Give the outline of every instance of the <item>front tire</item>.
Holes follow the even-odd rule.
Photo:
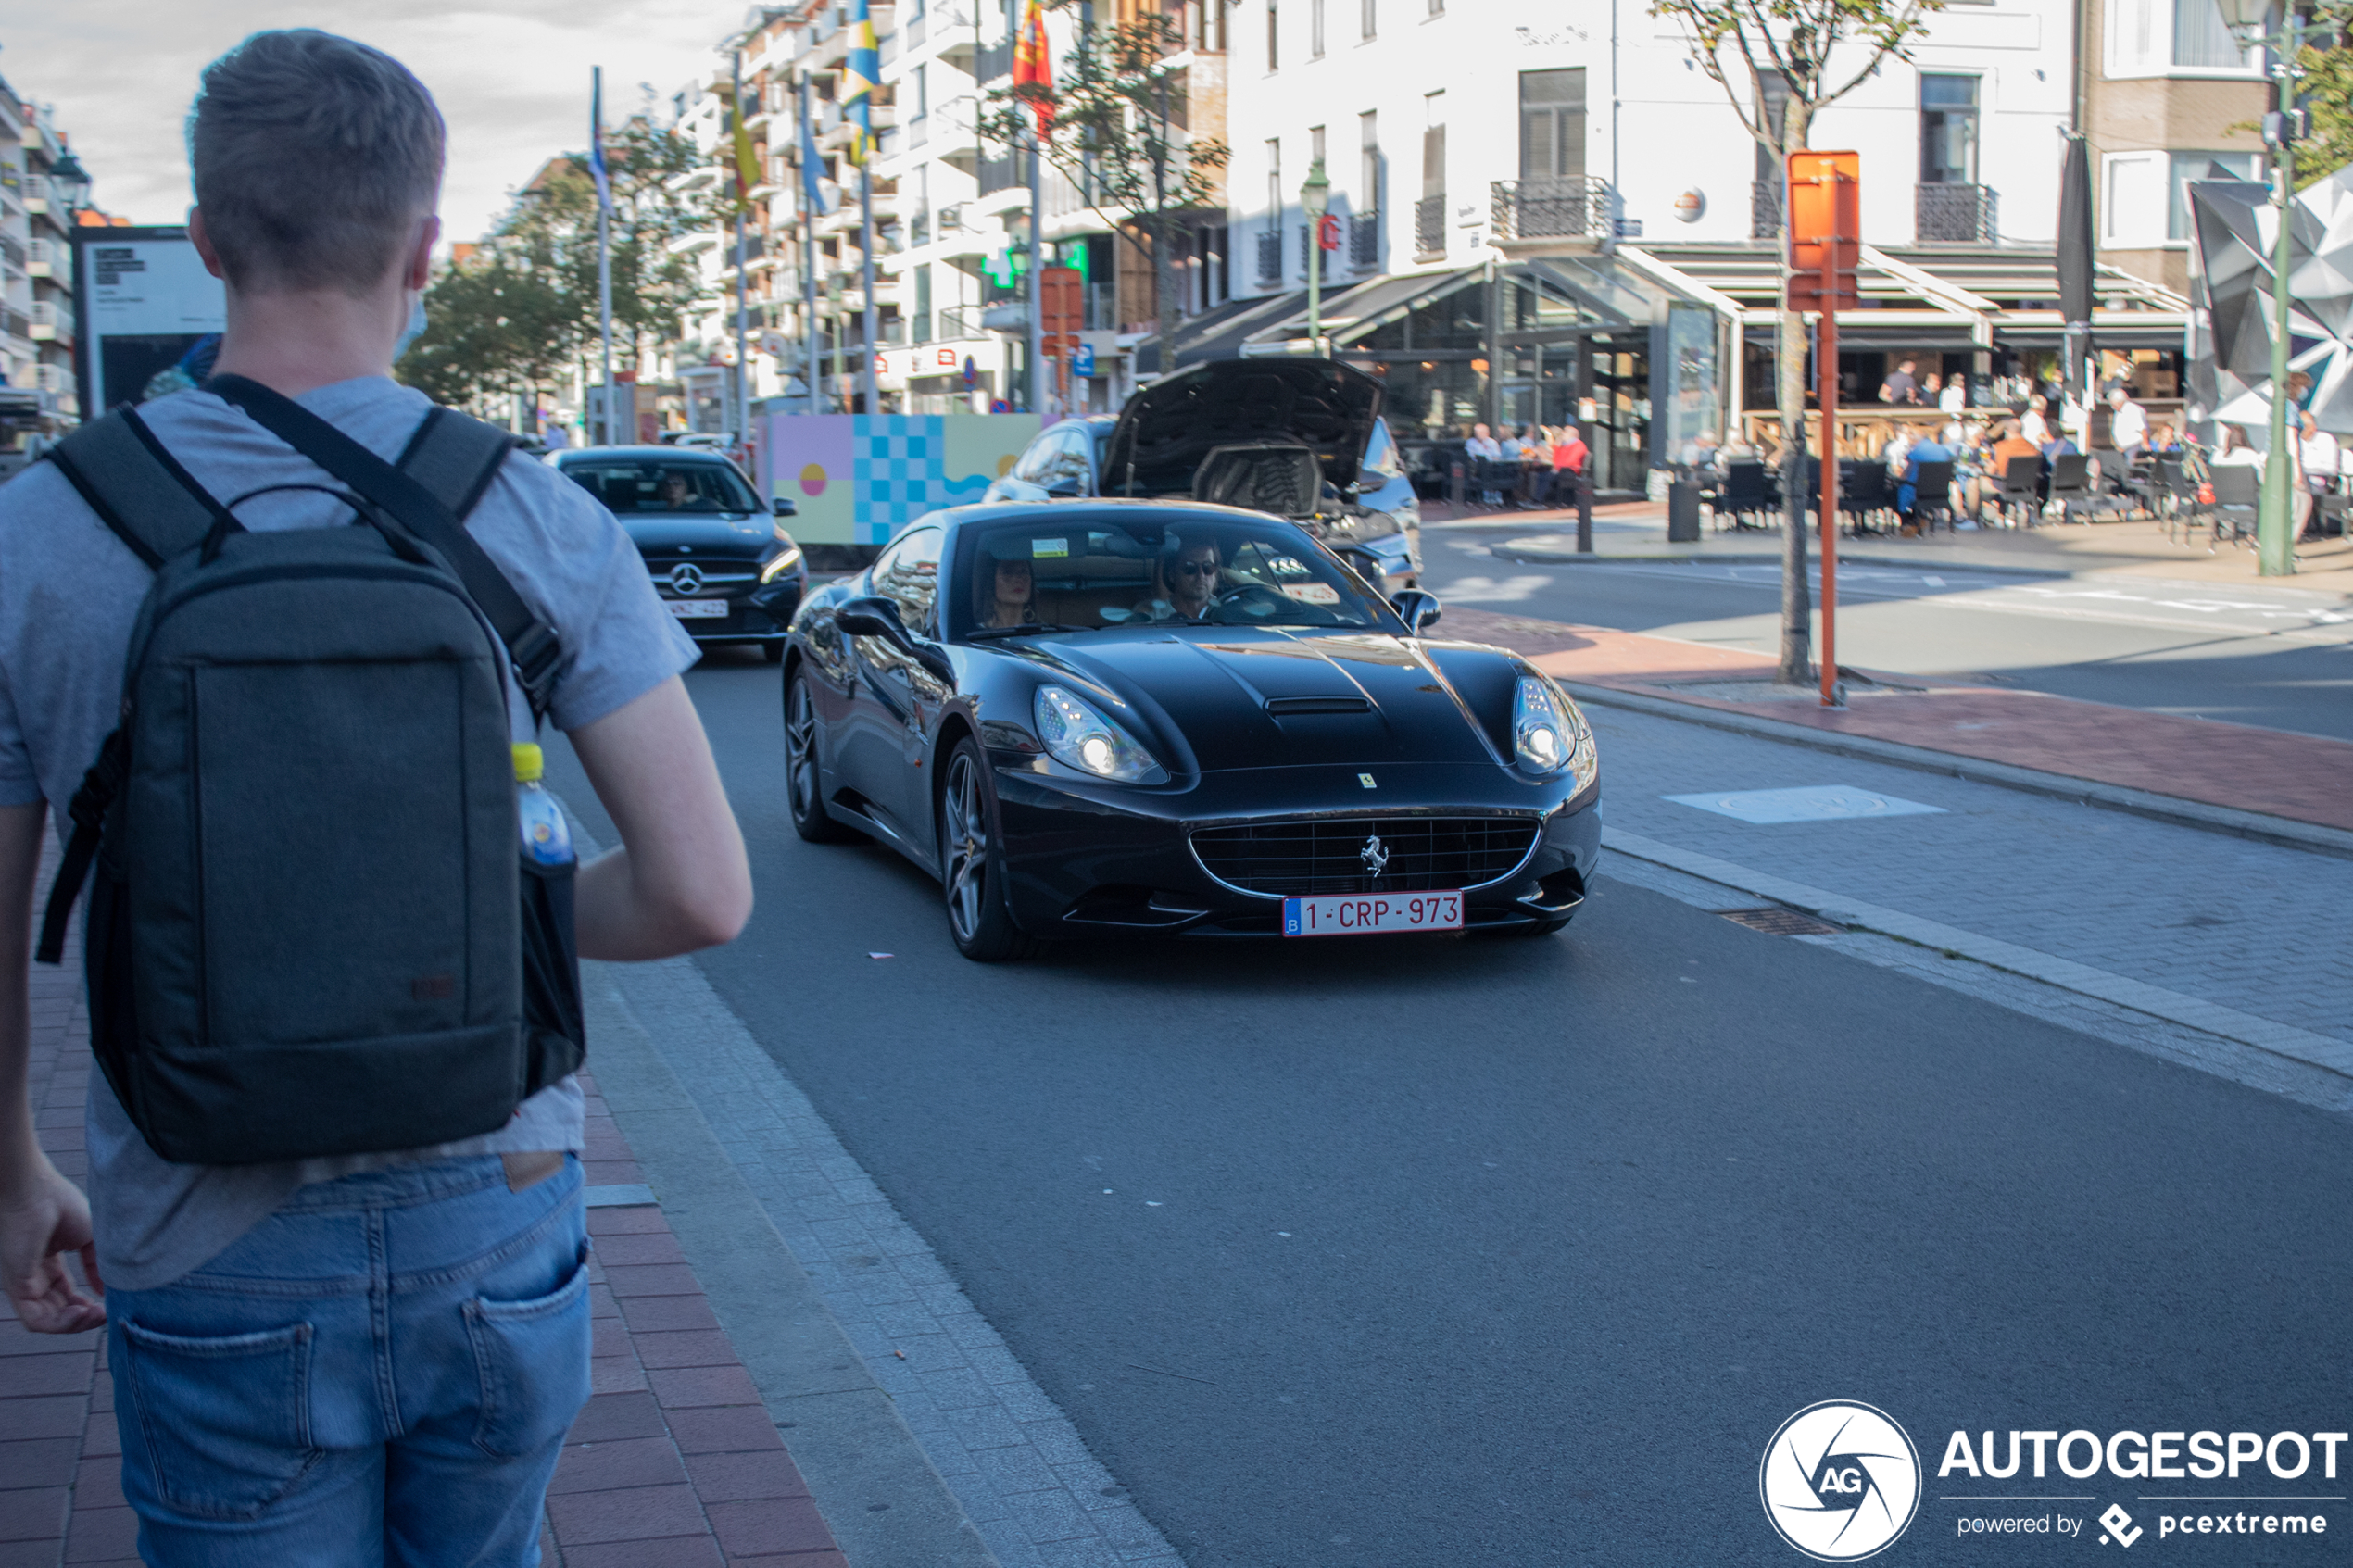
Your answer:
[[[960,953],[977,962],[993,962],[1035,957],[1044,944],[1020,930],[1007,906],[1001,840],[996,825],[997,812],[985,758],[976,742],[966,736],[950,753],[938,810],[942,884],[951,936]]]
[[[822,773],[818,753],[818,731],[815,706],[805,668],[796,668],[785,684],[786,757],[787,771],[787,805],[793,826],[801,840],[817,845],[849,842],[858,836],[856,831],[834,820],[826,810],[822,798]]]

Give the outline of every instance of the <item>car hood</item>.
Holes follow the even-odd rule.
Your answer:
[[[1400,762],[1494,762],[1498,754],[1481,734],[1483,726],[1439,659],[1419,643],[1377,633],[1343,633],[1223,627],[1182,630],[1151,637],[1118,636],[1030,646],[1034,654],[1164,720],[1182,734],[1202,771],[1341,763],[1366,766]],[[1479,649],[1480,659],[1508,665],[1507,655]]]
[[[774,542],[774,523],[758,514],[695,513],[673,516],[638,513],[619,517],[624,530],[641,552],[704,554],[725,558],[757,557]]]
[[[1327,481],[1343,492],[1353,481],[1381,410],[1382,386],[1374,378],[1333,360],[1301,357],[1212,361],[1191,367],[1136,393],[1126,404],[1104,449],[1101,486],[1105,495],[1189,494],[1201,461],[1214,448],[1246,443],[1289,443],[1312,448]]]

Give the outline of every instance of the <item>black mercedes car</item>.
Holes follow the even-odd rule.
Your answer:
[[[562,448],[544,459],[592,494],[614,514],[636,546],[664,604],[697,642],[760,644],[771,662],[781,659],[790,623],[808,587],[805,556],[780,521],[797,511],[789,499],[763,505],[741,472],[721,454],[664,445]]]
[[[900,533],[864,573],[818,588],[794,621],[783,682],[790,815],[802,838],[819,843],[869,833],[941,878],[955,945],[976,960],[1025,956],[1048,939],[1125,934],[1299,937],[1468,928],[1548,933],[1564,926],[1581,902],[1600,850],[1594,739],[1582,715],[1560,687],[1516,654],[1424,637],[1438,602],[1414,589],[1383,603],[1355,572],[1295,524],[1240,508],[1097,500],[977,506],[931,514]]]

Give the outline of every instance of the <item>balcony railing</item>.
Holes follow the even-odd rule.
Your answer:
[[[1442,193],[1418,199],[1414,209],[1416,259],[1427,259],[1444,255],[1445,249],[1446,195]]]
[[[31,336],[40,340],[70,338],[74,335],[75,319],[72,310],[53,301],[37,301],[32,306],[31,315]]]
[[[1495,240],[1554,238],[1602,239],[1610,235],[1614,204],[1608,182],[1593,176],[1581,179],[1500,182],[1491,183],[1491,232]]]
[[[31,335],[31,324],[27,317],[20,312],[0,305],[0,332],[20,339],[28,339]]]
[[[1270,227],[1257,237],[1257,277],[1262,283],[1277,283],[1283,279],[1283,251],[1282,234],[1279,227]]]
[[[1376,270],[1378,265],[1379,237],[1379,214],[1375,211],[1350,215],[1349,221],[1349,257],[1352,265],[1358,270]]]
[[[1767,240],[1777,238],[1781,232],[1781,189],[1780,182],[1768,180],[1752,182],[1751,220],[1751,239]]]
[[[1997,193],[1987,186],[1954,183],[1924,183],[1916,187],[1916,232],[1919,244],[1994,244],[1998,240]]]
[[[978,306],[941,307],[937,312],[937,338],[940,340],[984,338],[987,331],[982,324],[983,307]]]
[[[974,59],[974,74],[976,81],[985,83],[996,78],[1010,75],[1013,69],[1014,47],[1013,41],[1009,40],[1001,43],[982,45],[975,52]]]
[[[1010,154],[1002,157],[984,157],[978,162],[977,178],[979,194],[985,195],[1015,187],[1023,183],[1020,157]]]

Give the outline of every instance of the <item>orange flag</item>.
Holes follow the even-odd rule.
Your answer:
[[[1041,136],[1050,132],[1054,116],[1051,58],[1039,0],[1030,0],[1016,39],[1012,78],[1016,88],[1034,83],[1042,94],[1029,100]]]

